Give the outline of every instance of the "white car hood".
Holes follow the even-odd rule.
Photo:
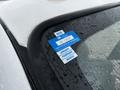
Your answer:
[[[9,0],[11,1],[6,1],[6,2],[0,5],[0,17],[6,24],[15,37],[19,43],[19,44],[23,46],[27,46],[27,44],[28,38],[33,29],[39,24],[47,20],[55,17],[58,16],[81,10],[91,8],[98,6],[100,6],[106,4],[120,1],[120,0]]]

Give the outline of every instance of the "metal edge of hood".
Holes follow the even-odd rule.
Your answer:
[[[84,11],[86,9],[93,8],[93,7],[95,8],[99,6],[99,7],[110,3],[120,1],[118,0],[114,0],[116,1],[110,0],[89,0],[91,1],[83,0],[85,1],[79,0],[75,0],[77,1],[71,0],[63,0],[60,2],[53,2],[56,0],[43,0],[45,1],[39,0],[36,1],[32,0],[28,1],[16,0],[11,0],[2,4],[1,3],[0,10],[0,16],[4,21],[9,28],[12,34],[13,34],[20,45],[27,47],[28,38],[34,28],[39,24],[43,22],[53,18],[59,16],[66,14],[77,12],[82,11],[80,10]]]

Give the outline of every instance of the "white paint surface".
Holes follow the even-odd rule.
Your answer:
[[[17,56],[15,51],[9,39],[1,26],[0,24],[0,90],[31,90],[30,86],[25,74],[19,59],[18,60],[18,56]]]
[[[2,17],[2,18],[8,26],[11,31],[21,45],[26,46],[27,46],[27,41],[30,34],[35,27],[42,22],[57,16],[73,12],[78,11],[85,9],[94,7],[104,5],[102,4],[106,4],[120,1],[120,0],[10,0],[0,6],[0,17]]]

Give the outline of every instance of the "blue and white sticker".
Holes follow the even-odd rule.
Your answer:
[[[48,42],[50,45],[54,50],[63,62],[65,64],[72,60],[78,56],[75,52],[71,47],[72,45],[80,41],[80,39],[78,35],[73,31],[70,31],[66,33],[62,30],[55,32],[54,34],[56,37],[50,40],[48,40]]]
[[[70,47],[67,47],[57,52],[57,54],[63,62],[65,64],[72,60],[78,56],[73,49],[69,46]]]
[[[60,31],[54,32],[54,33],[55,36],[59,36],[63,34],[64,34],[66,33],[62,30],[58,30]]]
[[[80,41],[80,39],[78,35],[73,31],[70,31],[66,33],[56,37],[50,40],[48,40],[48,41],[51,46],[56,52],[61,50],[76,43]]]

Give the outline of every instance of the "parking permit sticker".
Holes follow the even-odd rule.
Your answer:
[[[72,60],[78,56],[75,52],[71,47],[72,45],[80,41],[80,39],[78,35],[73,31],[70,31],[66,33],[62,30],[55,32],[54,34],[56,37],[50,40],[48,40],[48,42],[50,45],[54,50],[63,62],[65,64]]]
[[[58,30],[60,31],[54,32],[55,37],[56,36],[59,36],[65,33],[63,30]]]
[[[48,42],[51,46],[56,52],[61,50],[76,43],[80,41],[80,39],[78,35],[73,31],[70,31],[66,33],[56,37],[50,40],[48,40]]]
[[[78,56],[75,52],[71,47],[66,47],[68,48],[64,48],[64,49],[57,52],[57,54],[63,62],[65,64],[72,60]]]

